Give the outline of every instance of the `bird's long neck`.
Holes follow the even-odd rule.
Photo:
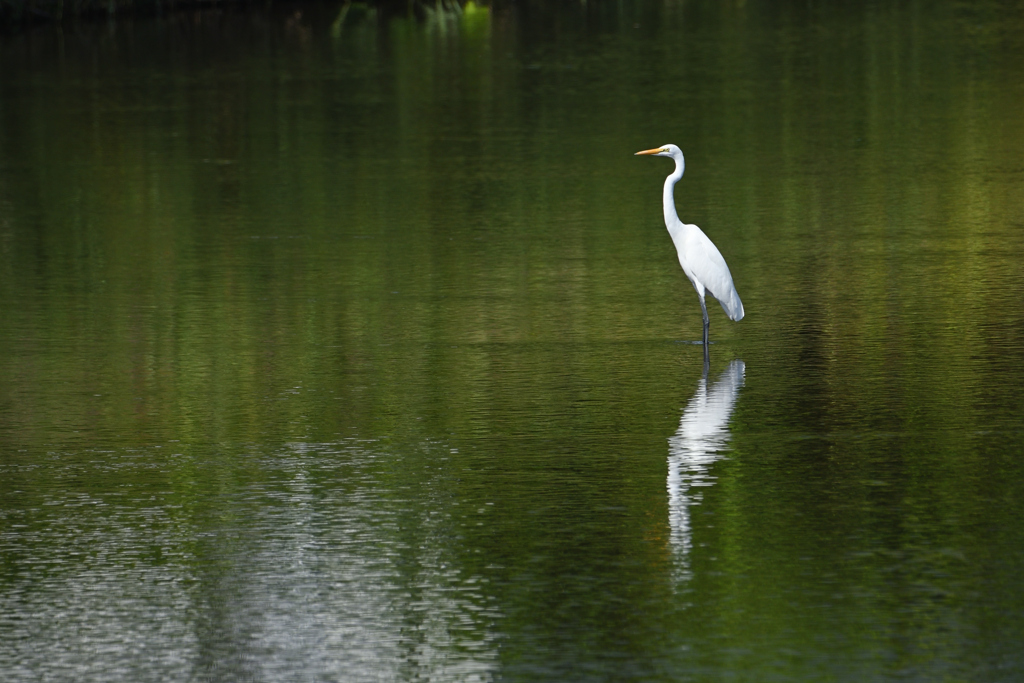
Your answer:
[[[674,197],[674,186],[683,176],[685,165],[684,159],[680,158],[675,160],[675,171],[667,177],[664,184],[663,195],[663,209],[666,226],[674,225],[678,222],[678,218],[675,206]]]

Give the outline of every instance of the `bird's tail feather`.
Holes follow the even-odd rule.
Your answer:
[[[744,317],[745,313],[742,302],[737,292],[733,289],[728,296],[721,298],[716,297],[729,318],[734,321],[739,321]]]

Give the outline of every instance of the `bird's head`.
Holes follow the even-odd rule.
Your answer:
[[[635,155],[651,155],[669,157],[676,159],[681,159],[683,155],[680,149],[675,144],[667,144],[657,148],[637,152]]]

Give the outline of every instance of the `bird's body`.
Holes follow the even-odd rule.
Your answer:
[[[703,342],[706,348],[708,343],[709,321],[705,301],[705,293],[710,294],[718,300],[726,314],[731,320],[738,321],[744,317],[744,307],[734,285],[730,270],[717,247],[698,226],[681,222],[676,212],[674,197],[674,186],[683,176],[685,164],[681,150],[676,145],[666,145],[659,148],[638,152],[637,155],[653,155],[671,157],[675,162],[675,171],[665,179],[663,194],[663,205],[665,224],[676,248],[680,265],[699,296],[703,315]]]

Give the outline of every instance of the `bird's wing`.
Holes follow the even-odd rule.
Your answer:
[[[745,313],[742,302],[735,288],[730,271],[723,256],[711,240],[696,225],[685,225],[686,230],[683,248],[679,254],[685,270],[689,270],[719,302],[729,318],[735,321],[742,319]]]

